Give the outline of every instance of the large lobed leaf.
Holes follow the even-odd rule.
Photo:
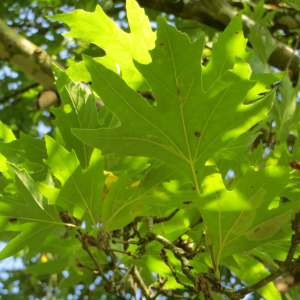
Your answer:
[[[88,130],[74,129],[72,132],[85,143],[101,149],[103,154],[110,153],[116,153],[123,156],[128,155],[152,157],[157,158],[181,169],[191,180],[199,193],[205,162],[217,152],[266,116],[274,97],[274,91],[258,101],[260,91],[265,93],[265,87],[258,87],[255,81],[248,81],[251,73],[249,66],[243,60],[249,60],[251,55],[245,52],[246,41],[242,33],[241,15],[237,15],[223,33],[219,35],[219,40],[214,46],[211,61],[205,69],[200,63],[204,44],[204,34],[196,42],[191,43],[186,35],[179,32],[162,18],[158,19],[157,39],[155,49],[150,51],[152,62],[146,66],[134,61],[135,65],[150,85],[157,101],[157,108],[153,108],[138,94],[134,91],[116,74],[89,57],[84,57],[86,66],[92,77],[94,90],[102,99],[109,110],[118,117],[121,123],[119,127],[106,129]],[[250,100],[252,104],[244,104]]]
[[[138,6],[137,2],[133,0],[128,0],[126,4],[128,21],[131,31],[129,34],[121,30],[116,23],[105,14],[100,6],[97,6],[94,13],[89,13],[82,10],[78,10],[60,15],[51,16],[50,19],[64,22],[71,27],[71,31],[63,35],[78,38],[97,45],[106,51],[106,56],[96,60],[117,72],[115,65],[116,62],[121,69],[124,80],[134,89],[145,90],[149,89],[149,86],[132,62],[132,58],[142,63],[149,63],[151,59],[147,51],[154,47],[155,34],[151,29],[149,20],[142,9]],[[79,63],[71,67],[67,72],[75,81],[91,81],[83,63]]]
[[[99,150],[95,149],[93,153],[87,170],[83,171],[74,151],[69,152],[57,142],[48,136],[45,136],[48,158],[45,162],[51,169],[52,174],[60,181],[61,187],[60,189],[41,184],[39,186],[40,190],[49,198],[51,204],[55,204],[65,209],[77,218],[81,219],[85,215],[84,220],[97,227],[98,219],[100,215],[102,203],[102,197],[105,179],[106,177],[103,172],[104,168],[104,161]]]
[[[286,232],[281,228],[290,221],[295,209],[300,209],[300,201],[281,206],[276,209],[269,210],[269,206],[272,201],[284,188],[288,182],[289,175],[287,168],[276,166],[269,166],[258,171],[250,170],[245,174],[233,191],[227,191],[219,174],[214,174],[205,178],[203,184],[203,193],[200,201],[196,204],[205,221],[205,224],[208,229],[207,243],[216,267],[221,259],[233,254],[243,252],[251,249],[271,240],[285,238]]]
[[[59,218],[55,206],[49,206],[47,201],[39,191],[34,181],[25,171],[20,169],[11,163],[11,167],[15,173],[15,182],[20,194],[24,201],[22,203],[8,199],[0,195],[0,217],[8,223],[12,223],[14,227],[12,230],[21,231],[21,233],[11,240],[0,254],[0,260],[10,256],[27,247],[29,247],[29,254],[32,255],[36,254],[46,238],[54,228],[63,224]]]

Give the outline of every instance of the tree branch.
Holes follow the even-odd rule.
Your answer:
[[[143,296],[148,300],[153,299],[153,295],[150,292],[148,288],[141,277],[136,267],[134,266],[131,272],[131,274],[134,280],[137,284],[137,285],[140,289]]]
[[[25,73],[35,79],[38,83],[42,85],[47,89],[51,90],[56,91],[56,87],[54,83],[54,79],[52,71],[52,60],[42,48],[38,47],[25,38],[18,34],[12,29],[8,26],[0,19],[0,59],[7,61],[17,67]]]
[[[141,6],[163,12],[169,13],[181,18],[196,21],[220,31],[224,30],[231,20],[237,13],[231,5],[225,0],[213,0],[191,1],[184,3],[183,1],[159,0],[136,0]],[[290,69],[293,75],[293,81],[296,82],[299,75],[299,68],[300,60],[299,56],[293,55],[292,50],[288,47],[275,41],[278,46],[277,47],[270,57],[268,63],[274,67],[284,71],[290,59],[291,59]],[[264,30],[247,17],[243,15],[243,28],[245,37],[247,37],[250,32],[251,25],[256,27],[264,35]]]
[[[36,83],[32,84],[28,86],[21,89],[17,89],[16,91],[9,95],[0,99],[0,103],[4,103],[8,101],[13,98],[14,98],[20,94],[21,94],[27,91],[40,85],[39,83]]]
[[[82,247],[88,254],[94,263],[97,271],[104,281],[105,281],[109,284],[110,284],[109,280],[106,278],[103,271],[99,265],[97,261],[91,252],[88,245],[87,245],[86,241],[82,236],[81,230],[80,232],[78,229],[78,231],[80,235],[75,236],[78,238],[82,245]]]

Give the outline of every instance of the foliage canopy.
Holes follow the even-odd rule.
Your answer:
[[[22,132],[18,140],[7,125],[1,122],[0,164],[2,192],[0,202],[0,228],[7,245],[0,253],[1,260],[22,252],[25,261],[38,257],[38,262],[27,266],[25,273],[57,280],[62,295],[82,282],[88,291],[92,281],[98,285],[94,294],[85,294],[92,299],[110,293],[121,300],[127,295],[149,299],[164,297],[188,299],[223,299],[223,294],[232,299],[241,299],[254,290],[266,299],[282,299],[272,280],[299,268],[300,262],[297,258],[297,246],[300,240],[299,161],[299,140],[291,153],[284,142],[290,131],[296,131],[299,117],[295,110],[298,86],[293,87],[288,75],[278,71],[257,72],[268,59],[270,50],[257,54],[260,38],[254,28],[251,34],[254,52],[247,48],[242,29],[242,11],[238,12],[224,32],[219,34],[210,54],[207,47],[204,32],[192,43],[186,34],[179,31],[162,17],[157,18],[157,31],[152,31],[148,17],[134,0],[127,0],[127,15],[130,33],[125,33],[105,14],[99,5],[93,14],[79,10],[49,17],[50,19],[66,23],[71,29],[65,36],[81,39],[99,46],[107,55],[100,57],[83,56],[83,60],[64,71],[54,63],[53,70],[62,105],[50,109],[55,118],[56,132],[39,140]],[[272,131],[263,147],[261,131],[267,123],[271,126],[274,120],[278,141],[272,144]],[[243,284],[234,289],[225,286],[228,272]],[[261,60],[253,68],[253,55]],[[268,26],[270,17],[262,20],[262,26]],[[100,98],[101,108],[97,110],[96,103]],[[68,278],[60,274],[67,269]],[[280,91],[275,87],[281,79]]]

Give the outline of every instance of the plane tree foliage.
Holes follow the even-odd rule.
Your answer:
[[[298,245],[300,241],[300,172],[299,109],[297,103],[299,82],[289,70],[281,71],[268,64],[274,47],[272,34],[267,30],[276,13],[268,12],[262,1],[253,9],[245,3],[244,10],[236,9],[236,14],[222,32],[168,15],[161,16],[158,12],[143,10],[135,0],[127,0],[126,6],[105,1],[99,5],[91,0],[88,4],[65,2],[55,6],[53,1],[44,7],[38,2],[28,2],[33,11],[48,12],[48,19],[40,23],[38,30],[51,28],[53,43],[35,35],[30,27],[23,28],[35,43],[47,45],[47,54],[56,56],[52,68],[59,101],[44,110],[28,109],[41,86],[35,86],[23,91],[1,108],[0,139],[0,239],[3,246],[0,256],[3,268],[0,299],[235,299],[296,299],[299,295],[298,281],[300,264]],[[242,29],[245,15],[266,30],[264,35],[253,26],[247,40]],[[11,93],[10,84],[16,84],[12,66],[1,93]],[[33,82],[20,73],[20,85]],[[294,1],[285,1],[295,12],[299,8]],[[299,42],[296,36],[290,40],[295,52]],[[41,129],[37,125],[50,131],[41,138]],[[25,7],[11,10],[17,16]],[[13,261],[22,266],[10,270]],[[16,26],[21,23],[12,17],[10,22]],[[17,120],[18,113],[29,122]],[[3,62],[4,71],[9,69]]]

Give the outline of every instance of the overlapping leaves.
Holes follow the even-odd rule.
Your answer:
[[[16,141],[11,133],[4,127],[2,137],[8,140],[0,145],[2,167],[6,159],[26,168],[39,179],[38,188],[32,178],[25,171],[14,165],[10,165],[5,169],[8,180],[14,178],[20,197],[16,197],[13,183],[6,187],[13,197],[1,196],[0,213],[0,229],[20,232],[0,254],[1,259],[29,246],[31,253],[37,253],[48,234],[48,242],[55,242],[56,235],[49,235],[53,228],[63,224],[58,217],[57,206],[86,222],[89,229],[101,226],[106,231],[121,229],[140,215],[154,215],[158,210],[163,217],[172,208],[182,208],[177,216],[182,226],[180,230],[170,223],[165,237],[174,240],[186,232],[184,216],[191,223],[192,215],[182,211],[196,206],[203,217],[207,232],[207,242],[216,271],[220,261],[233,254],[245,251],[269,241],[285,238],[288,234],[282,227],[289,223],[294,211],[300,208],[297,200],[270,210],[269,205],[275,197],[281,194],[288,182],[289,174],[285,167],[271,166],[258,171],[250,170],[237,182],[235,188],[229,191],[225,188],[220,174],[207,171],[202,185],[203,171],[208,158],[240,161],[240,156],[246,153],[257,135],[254,131],[246,131],[266,116],[274,97],[274,91],[269,93],[266,87],[280,79],[281,74],[257,75],[250,77],[251,71],[248,64],[252,54],[245,51],[246,41],[242,35],[241,15],[236,16],[214,46],[211,59],[207,67],[201,65],[204,36],[192,44],[186,36],[159,18],[155,48],[154,43],[155,36],[143,12],[134,1],[130,0],[127,5],[131,34],[125,34],[98,8],[94,14],[77,11],[52,18],[68,23],[72,29],[67,35],[85,39],[102,47],[108,54],[99,60],[84,56],[85,65],[93,82],[93,88],[106,104],[99,117],[104,119],[100,129],[93,95],[83,90],[64,72],[56,68],[57,85],[63,105],[53,111],[57,117],[56,124],[63,139],[58,142],[47,136],[44,141],[21,135],[21,141]],[[95,147],[101,149],[102,154],[114,153],[120,156],[143,156],[144,161],[137,173],[148,167],[140,183],[129,184],[126,171],[111,185],[105,185],[104,158]],[[139,89],[152,89],[158,104],[155,109],[135,91]],[[51,262],[43,266],[60,273],[69,263],[62,258],[51,266]],[[150,270],[150,262],[163,262],[158,255],[157,246],[147,249],[149,257],[158,256],[144,265]],[[71,248],[51,251],[63,256],[71,253]],[[153,163],[149,168],[146,157],[152,157],[164,162]],[[36,273],[44,272],[42,265],[30,269]],[[44,180],[49,169],[55,179],[53,184],[50,175]],[[74,69],[86,71],[82,63]],[[120,76],[116,72],[115,62],[120,66]],[[154,227],[155,231],[167,226],[161,225]],[[167,269],[161,263],[161,275]],[[124,169],[118,165],[118,176]],[[136,265],[148,259],[145,255]],[[107,112],[111,116],[109,120],[104,118]],[[76,284],[83,276],[77,276]],[[105,255],[97,250],[97,255]],[[198,218],[200,213],[194,209]]]
[[[212,57],[208,66],[204,68],[200,64],[204,42],[203,34],[195,43],[190,43],[187,36],[179,32],[162,18],[158,19],[157,39],[155,49],[150,51],[152,62],[146,65],[135,62],[134,64],[150,85],[158,103],[157,108],[152,108],[141,96],[131,89],[127,85],[118,75],[106,68],[89,57],[84,57],[87,68],[91,75],[93,82],[93,88],[102,99],[109,110],[116,114],[122,125],[116,128],[92,130],[72,130],[74,134],[87,144],[100,148],[104,154],[113,152],[119,155],[129,155],[154,157],[166,162],[182,170],[191,180],[199,193],[203,169],[206,161],[215,153],[266,116],[274,96],[274,91],[258,101],[260,91],[265,93],[265,88],[258,88],[255,81],[249,81],[251,71],[248,65],[243,60],[249,60],[251,55],[244,51],[246,41],[242,35],[241,16],[236,16],[214,46]],[[243,102],[251,101],[253,104],[244,104]]]
[[[208,230],[208,237],[207,242],[210,249],[212,258],[217,266],[221,259],[233,254],[249,250],[265,242],[275,239],[281,239],[285,237],[286,233],[282,228],[284,225],[289,224],[295,210],[300,208],[300,201],[280,206],[276,209],[269,210],[269,205],[276,196],[280,194],[288,182],[289,175],[287,169],[277,166],[269,166],[258,171],[250,170],[243,176],[236,188],[232,191],[226,190],[220,175],[215,174],[205,178],[203,185],[203,193],[201,196],[201,201],[197,202],[197,206],[203,217]]]
[[[126,3],[128,22],[132,33],[129,34],[121,30],[114,21],[113,21],[105,14],[99,5],[93,14],[80,10],[76,10],[72,12],[49,17],[50,19],[64,22],[71,27],[71,31],[63,35],[78,38],[97,45],[106,51],[106,56],[96,60],[117,73],[116,62],[121,69],[122,76],[129,86],[135,89],[143,90],[147,90],[149,86],[132,62],[132,58],[142,63],[150,63],[150,57],[147,51],[154,47],[155,34],[151,29],[149,19],[134,0],[130,0]],[[75,81],[90,81],[90,76],[82,62],[71,67],[67,72]]]
[[[7,227],[9,226],[3,227],[6,224],[2,221],[2,229],[20,231],[21,233],[10,242],[0,254],[0,260],[10,256],[29,246],[30,254],[35,254],[39,249],[48,235],[54,228],[63,224],[59,218],[55,206],[49,206],[47,201],[39,191],[34,181],[25,171],[20,169],[14,165],[11,166],[15,173],[15,182],[20,194],[22,195],[22,202],[14,200],[11,200],[2,196],[0,198],[0,214],[1,220],[5,220],[7,226],[10,222],[13,226]]]

